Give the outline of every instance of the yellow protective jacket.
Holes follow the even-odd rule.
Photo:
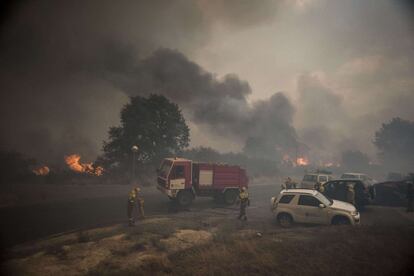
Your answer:
[[[138,198],[137,191],[136,193],[135,189],[134,189],[129,192],[128,201],[130,203],[136,203]]]
[[[249,195],[247,191],[243,191],[245,192],[240,192],[239,196],[240,202],[241,205],[244,206],[248,206],[250,204],[249,199]]]

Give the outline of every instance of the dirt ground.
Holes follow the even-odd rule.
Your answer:
[[[414,230],[413,226],[360,226],[356,227],[348,226],[335,227],[323,226],[295,226],[289,229],[283,229],[269,220],[267,225],[253,222],[242,222],[235,219],[233,209],[209,209],[198,212],[182,212],[166,216],[152,216],[140,222],[134,227],[119,224],[61,235],[13,247],[7,253],[8,259],[4,262],[5,272],[11,275],[204,275],[340,275],[409,275],[413,270],[412,262],[413,258]]]
[[[205,275],[301,275],[409,275],[413,270],[412,261],[414,257],[414,215],[401,208],[370,206],[361,216],[361,225],[356,227],[298,226],[285,230],[276,224],[269,210],[270,198],[281,190],[278,179],[255,179],[250,187],[251,205],[248,210],[249,221],[245,223],[237,220],[237,206],[228,207],[217,205],[210,199],[198,198],[188,210],[171,209],[171,201],[153,187],[148,187],[141,189],[145,200],[147,218],[133,227],[127,227],[125,215],[126,196],[131,186],[102,187],[97,186],[87,187],[82,194],[82,187],[66,187],[73,196],[64,196],[60,200],[19,206],[0,208],[1,234],[6,250],[4,255],[3,272],[8,275]]]

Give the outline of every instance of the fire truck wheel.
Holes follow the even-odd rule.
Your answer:
[[[218,204],[223,204],[224,200],[224,196],[221,192],[214,195],[214,201]]]
[[[184,207],[188,207],[192,203],[193,199],[193,194],[189,191],[180,191],[177,196],[177,201],[180,206]]]
[[[225,204],[229,205],[233,205],[236,201],[238,193],[237,190],[227,190],[224,194],[224,200]]]

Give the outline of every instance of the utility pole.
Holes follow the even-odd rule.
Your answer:
[[[295,162],[297,168],[298,165],[298,142],[296,142],[295,145]]]
[[[136,153],[138,152],[139,148],[137,145],[133,145],[131,149],[133,157],[132,158],[132,182],[136,181],[135,180],[135,170],[136,164],[135,166],[136,158]]]

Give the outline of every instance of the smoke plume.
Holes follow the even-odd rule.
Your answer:
[[[248,82],[241,80],[235,75],[227,75],[222,78],[218,78],[187,58],[180,52],[168,49],[161,49],[156,51],[150,56],[140,61],[134,66],[121,66],[124,71],[107,71],[105,75],[129,95],[147,95],[153,93],[162,94],[179,104],[188,115],[190,120],[204,127],[206,132],[212,131],[221,136],[236,140],[243,144],[247,143],[247,152],[253,155],[257,154],[253,148],[259,148],[270,157],[275,158],[275,148],[286,149],[294,148],[296,141],[296,134],[292,124],[294,109],[289,100],[283,93],[276,93],[266,100],[261,100],[249,105],[248,96],[252,93]]]

